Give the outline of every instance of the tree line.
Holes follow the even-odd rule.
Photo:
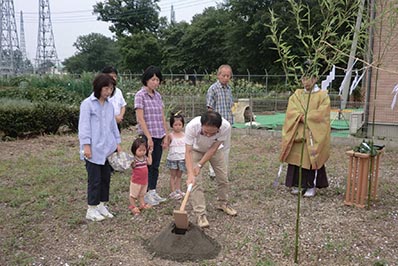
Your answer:
[[[303,50],[302,43],[294,41],[294,37],[299,34],[295,19],[292,13],[291,7],[286,0],[228,0],[216,7],[208,7],[200,14],[195,15],[190,22],[168,22],[166,17],[159,17],[160,9],[158,5],[159,0],[120,0],[118,1],[102,1],[93,6],[93,10],[99,20],[111,23],[110,30],[115,35],[112,39],[101,34],[93,33],[78,37],[74,45],[78,52],[63,62],[66,70],[71,73],[81,73],[87,71],[99,71],[105,65],[115,65],[122,71],[134,73],[141,73],[149,64],[158,65],[166,72],[180,73],[184,70],[188,73],[199,72],[213,72],[220,65],[226,63],[231,64],[235,74],[256,73],[283,73],[283,66],[278,61],[279,55],[271,36],[272,14],[277,14],[279,19],[278,26],[285,36],[286,41],[292,40],[290,50],[299,57]],[[301,4],[309,7],[308,23],[312,24],[311,35],[321,31],[322,21],[332,15],[323,11],[324,4],[329,0],[296,0]],[[353,30],[357,13],[356,1],[335,0],[335,4],[340,5],[345,12],[341,26],[336,31],[335,39],[338,40],[339,34],[344,35]],[[364,48],[365,41],[358,45]],[[336,18],[342,14],[335,14]]]

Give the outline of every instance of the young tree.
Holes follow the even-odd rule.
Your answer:
[[[350,3],[344,0],[331,1],[323,0],[315,0],[317,5],[311,1],[298,2],[293,0],[288,0],[289,6],[289,13],[294,21],[293,32],[286,26],[282,28],[283,22],[280,15],[275,13],[274,10],[270,10],[271,18],[271,22],[268,26],[271,32],[269,36],[274,44],[279,57],[278,62],[280,62],[286,75],[293,74],[294,81],[297,85],[300,78],[303,74],[314,74],[321,76],[331,69],[332,65],[345,62],[350,49],[357,11],[361,0],[357,0]],[[321,19],[313,20],[313,10],[312,5],[319,6],[319,11],[321,15]],[[314,63],[309,69],[303,69],[303,63],[309,60]],[[365,40],[363,31],[361,36],[362,46]]]
[[[274,44],[279,56],[278,61],[281,63],[286,75],[293,74],[294,82],[300,85],[299,81],[302,76],[312,76],[319,77],[331,68],[331,66],[347,60],[346,54],[349,54],[357,11],[360,5],[360,0],[350,2],[343,0],[330,1],[326,0],[318,0],[319,11],[322,15],[322,22],[318,25],[313,23],[311,6],[308,4],[313,1],[304,1],[300,2],[293,0],[288,0],[290,8],[288,11],[291,15],[295,22],[294,24],[295,34],[289,38],[286,37],[288,27],[282,28],[280,26],[281,22],[280,17],[271,9],[271,23],[268,25],[271,32],[270,37]],[[297,203],[295,250],[294,261],[298,263],[299,230],[300,220],[300,194]],[[310,92],[306,106],[302,106],[304,113],[304,119],[303,136],[305,136],[305,131],[307,123],[307,116],[311,94]],[[301,192],[302,166],[304,145],[303,141],[301,149],[301,159],[298,186]],[[292,41],[300,44],[297,50],[293,51],[292,47],[294,47]],[[310,65],[304,66],[303,62],[310,62]]]

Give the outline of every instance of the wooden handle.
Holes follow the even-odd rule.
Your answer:
[[[180,211],[184,211],[185,209],[185,207],[189,197],[189,195],[192,189],[192,184],[189,184],[185,195],[181,205],[180,207]]]

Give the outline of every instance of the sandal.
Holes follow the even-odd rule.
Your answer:
[[[144,205],[139,207],[140,210],[147,209],[151,209],[152,207],[152,205],[148,204],[144,204]]]
[[[134,206],[129,206],[130,211],[131,209],[132,214],[134,214],[136,216],[140,214],[140,209],[138,207]]]

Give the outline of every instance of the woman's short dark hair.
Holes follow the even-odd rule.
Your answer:
[[[116,84],[115,80],[108,74],[98,74],[95,78],[92,84],[93,85],[93,89],[94,95],[97,99],[99,99],[101,95],[101,91],[103,87],[109,86],[113,86],[111,87],[115,88]],[[113,96],[115,92],[115,89],[113,89],[111,96]]]
[[[200,118],[201,124],[201,125],[217,127],[218,128],[220,128],[222,124],[222,119],[221,115],[217,112],[213,111],[207,111],[201,115],[201,120]]]
[[[107,66],[103,68],[101,72],[107,74],[116,73],[114,74],[118,75],[118,72],[116,68],[112,66]]]
[[[141,137],[136,138],[132,144],[131,149],[132,154],[135,155],[137,150],[140,146],[144,144],[147,150],[148,148],[146,139],[140,136]]]
[[[170,120],[169,118],[170,127],[172,128],[174,123],[176,119],[179,119],[182,123],[183,127],[185,124],[185,123],[183,115],[178,112],[176,113],[178,114],[171,113]]]
[[[149,66],[144,72],[142,76],[142,84],[145,86],[147,86],[147,81],[153,77],[155,75],[158,79],[159,77],[160,82],[164,81],[159,67],[153,66]]]

